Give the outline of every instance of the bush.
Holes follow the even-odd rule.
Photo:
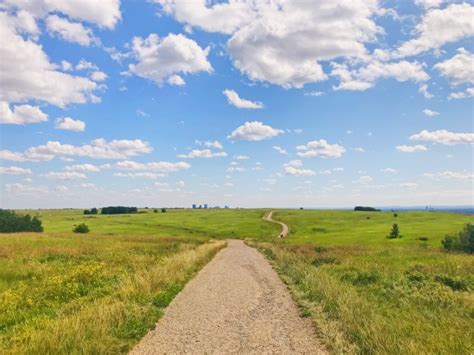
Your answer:
[[[154,213],[158,213],[158,210],[156,209],[154,209]]]
[[[387,236],[388,239],[392,239],[401,238],[402,236],[400,234],[398,225],[395,223],[394,223],[390,232]]]
[[[133,207],[115,206],[110,206],[108,207],[104,207],[101,209],[101,213],[104,214],[124,214],[137,213],[138,211],[137,207]]]
[[[423,241],[428,241],[428,237],[424,236],[422,236],[418,238],[418,240]]]
[[[460,251],[468,253],[474,253],[474,225],[469,223],[465,225],[463,229],[456,235],[446,235],[442,242],[443,248],[449,251]]]
[[[43,232],[42,222],[36,217],[32,217],[29,215],[18,215],[13,211],[6,210],[0,209],[0,233],[28,232]]]
[[[375,212],[379,212],[382,210],[371,207],[363,206],[356,206],[354,209],[354,211],[362,211]]]
[[[162,208],[161,211],[163,213],[167,212],[166,208]]]
[[[394,212],[393,217],[398,217],[398,215],[399,214],[395,213]]]
[[[82,224],[75,225],[74,229],[73,227],[73,232],[76,233],[88,233],[90,230],[88,226],[84,223],[80,223]]]

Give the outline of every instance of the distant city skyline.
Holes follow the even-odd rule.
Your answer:
[[[473,3],[465,1],[419,0],[390,3],[372,0],[296,1],[180,1],[176,0],[130,1],[22,1],[5,0],[0,6],[0,134],[0,208],[86,208],[112,205],[188,207],[201,204],[237,207],[314,207],[462,205],[474,205],[473,143],[474,51]]]

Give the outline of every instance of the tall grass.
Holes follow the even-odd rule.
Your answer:
[[[2,353],[60,354],[107,353],[124,353],[153,327],[163,310],[189,279],[225,245],[224,241],[203,242],[169,239],[121,237],[115,238],[89,238],[81,237],[71,238],[37,237],[22,235],[21,243],[16,237],[0,237],[0,249],[3,283],[0,289],[0,336]],[[22,270],[11,269],[14,265],[25,264]]]
[[[312,316],[323,340],[335,353],[393,354],[471,354],[474,350],[474,294],[474,259],[468,255],[455,255],[422,248],[411,250],[407,248],[339,247],[322,248],[309,245],[279,245],[266,243],[259,246],[289,285],[302,308],[304,314]]]

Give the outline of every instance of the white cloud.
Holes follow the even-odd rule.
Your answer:
[[[22,125],[26,124],[43,122],[48,120],[48,115],[42,112],[38,106],[22,105],[18,105],[14,106],[13,111],[10,108],[8,103],[0,100],[0,123],[5,124],[11,124]]]
[[[54,190],[58,192],[65,192],[69,191],[69,188],[68,187],[63,185],[58,185],[60,186],[56,186]]]
[[[423,130],[417,134],[410,136],[410,140],[421,141],[436,143],[447,145],[462,144],[470,144],[474,143],[474,133],[458,133],[452,132],[445,130],[440,130],[429,132],[431,131]]]
[[[101,71],[95,71],[91,73],[90,78],[95,81],[104,81],[108,78],[107,74]]]
[[[147,172],[141,172],[127,173],[123,173],[120,172],[112,174],[117,177],[135,178],[139,178],[156,179],[162,177],[164,177],[164,174],[159,173]]]
[[[412,190],[417,188],[419,185],[417,183],[409,182],[404,182],[406,183],[401,183],[399,186],[403,188]]]
[[[303,176],[307,177],[308,176],[314,176],[316,173],[312,170],[308,169],[304,169],[296,168],[292,166],[288,166],[284,167],[284,172],[286,175]]]
[[[426,84],[421,84],[418,91],[420,93],[427,99],[430,99],[434,97],[434,95],[429,92],[428,85]]]
[[[63,39],[69,42],[77,43],[83,46],[87,46],[98,41],[94,36],[91,29],[86,28],[80,23],[76,22],[72,22],[65,18],[60,17],[56,15],[49,15],[45,21],[46,27],[49,33],[53,35],[57,34]]]
[[[305,91],[304,96],[311,96],[318,97],[324,95],[324,92],[318,91],[308,91],[310,92],[306,92]]]
[[[237,160],[246,160],[250,159],[250,157],[246,155],[239,155],[234,158]]]
[[[171,85],[178,86],[183,86],[186,84],[183,78],[180,76],[176,74],[175,74],[173,75],[172,75],[167,79],[167,83]]]
[[[115,164],[116,168],[127,170],[145,170],[156,171],[166,173],[176,172],[181,171],[187,170],[192,166],[185,162],[178,162],[174,163],[162,161],[156,162],[145,163],[141,163],[133,161],[120,161]]]
[[[373,87],[376,81],[383,78],[391,78],[401,82],[410,81],[419,82],[423,82],[429,79],[428,74],[424,71],[422,63],[414,62],[402,61],[394,63],[386,63],[373,60],[366,65],[356,70],[350,70],[346,64],[332,63],[332,70],[331,75],[339,78],[341,83],[333,88],[336,90],[344,90],[363,91]]]
[[[209,149],[205,149],[203,150],[192,150],[190,153],[186,154],[181,154],[177,155],[177,157],[182,158],[207,158],[226,157],[228,153],[222,152],[214,153],[210,150]]]
[[[69,117],[65,117],[57,119],[55,127],[57,129],[72,131],[77,132],[83,132],[85,129],[86,123],[80,120],[75,120]]]
[[[287,150],[279,146],[273,146],[273,149],[280,153],[281,154],[288,154]]]
[[[95,184],[91,183],[84,183],[79,185],[81,186],[79,187],[83,188],[92,189],[96,187]]]
[[[11,175],[27,175],[32,174],[32,173],[31,169],[23,168],[14,166],[8,167],[4,167],[0,166],[0,174]]]
[[[408,153],[420,152],[427,151],[427,148],[423,145],[415,145],[411,146],[407,145],[399,145],[401,146],[397,146],[396,149],[401,152]]]
[[[423,176],[436,180],[446,179],[467,180],[473,180],[474,178],[474,174],[471,172],[461,172],[443,171],[445,172],[431,173],[427,173],[423,174]]]
[[[339,158],[346,151],[345,148],[337,144],[329,144],[326,140],[322,139],[318,141],[317,140],[308,142],[306,145],[302,145],[295,147],[298,151],[297,155],[302,157],[311,158],[316,157],[320,157],[324,159],[331,158]]]
[[[415,0],[415,3],[419,6],[423,7],[425,9],[436,8],[440,6],[444,1],[445,0]]]
[[[456,55],[449,59],[442,62],[436,64],[433,68],[439,71],[452,85],[469,84],[474,84],[474,55],[468,51],[463,48],[459,48]]]
[[[21,195],[34,196],[44,195],[48,193],[48,188],[43,186],[34,186],[24,185],[19,183],[16,183],[12,184],[6,184],[5,187],[6,187],[5,191],[15,196]]]
[[[240,98],[239,94],[233,90],[228,89],[224,89],[223,94],[226,96],[229,103],[230,104],[238,108],[245,109],[259,109],[263,108],[263,104],[260,102],[255,102],[248,100]]]
[[[84,21],[95,24],[102,28],[113,29],[117,23],[121,19],[120,4],[120,0],[108,0],[98,1],[92,0],[70,1],[57,0],[37,1],[27,1],[5,0],[3,2],[6,7],[21,9],[37,17],[42,17],[51,12],[64,14],[73,19]]]
[[[141,116],[144,117],[148,117],[146,118],[150,117],[150,114],[147,113],[140,109],[137,109],[136,112],[136,114]]]
[[[87,178],[85,174],[81,173],[73,172],[50,172],[43,175],[43,176],[49,179],[64,180],[70,180],[83,179]]]
[[[84,59],[81,59],[77,65],[76,64],[75,69],[80,71],[83,70],[98,70],[98,67],[94,64]]]
[[[439,115],[439,112],[433,111],[429,109],[425,109],[421,112],[423,112],[423,114],[429,117],[434,117]]]
[[[398,170],[391,168],[385,168],[381,170],[382,172],[389,173],[393,174],[398,173]]]
[[[454,99],[462,99],[467,98],[474,97],[474,87],[470,87],[472,88],[468,88],[464,91],[456,92],[451,93],[448,97],[449,100]]]
[[[474,7],[467,3],[451,4],[444,9],[432,9],[426,12],[422,18],[420,23],[416,24],[415,30],[419,37],[410,40],[404,43],[394,52],[392,56],[397,58],[416,55],[432,49],[438,49],[449,43],[456,42],[464,38],[474,35],[474,26],[472,26],[472,20],[474,17]]]
[[[2,46],[0,46],[0,76],[2,80],[2,89],[0,93],[0,101],[15,102],[23,102],[29,100],[40,100],[61,107],[71,103],[84,103],[90,101],[95,101],[99,100],[92,92],[98,88],[96,83],[84,77],[76,76],[54,70],[57,66],[49,61],[48,57],[39,44],[24,38],[9,24],[10,16],[0,11],[0,36],[2,40]]]
[[[194,142],[198,145],[203,146],[210,148],[213,148],[222,150],[223,149],[223,145],[218,141],[206,141],[202,142],[202,141],[197,140]]]
[[[231,173],[234,172],[242,172],[246,171],[246,169],[242,167],[235,166],[231,166],[226,169],[226,171]]]
[[[285,165],[284,163],[284,167],[300,167],[304,164],[303,163],[301,160],[297,159],[296,160],[292,160],[288,162]]]
[[[84,163],[86,164],[79,164],[65,167],[64,170],[69,171],[88,172],[99,172],[100,170],[97,166],[90,164]]]
[[[284,133],[284,130],[277,129],[267,125],[265,125],[261,122],[257,121],[253,121],[251,122],[247,122],[243,125],[234,130],[231,134],[227,136],[228,139],[233,140],[259,141],[269,139]]]
[[[65,60],[62,60],[61,62],[61,66],[62,70],[67,71],[73,70],[72,69],[72,64],[69,62]]]
[[[52,160],[56,157],[70,157],[75,156],[84,157],[88,157],[96,159],[123,159],[140,154],[150,153],[152,149],[149,143],[138,139],[134,140],[113,140],[109,142],[101,138],[92,141],[91,144],[76,146],[68,144],[63,144],[56,141],[50,141],[43,145],[29,148],[23,152],[12,152],[8,150],[4,150],[0,151],[0,159],[16,161],[31,161],[35,162]]]
[[[187,74],[191,74],[201,72],[212,72],[212,67],[206,58],[209,52],[209,48],[203,49],[194,41],[181,34],[170,34],[164,38],[160,38],[155,34],[151,34],[146,38],[135,37],[132,42],[132,49],[135,57],[139,63],[129,65],[129,72],[144,78],[154,81],[156,84],[161,85],[172,76],[178,73]],[[170,81],[176,86],[176,77]]]
[[[361,185],[366,186],[373,182],[374,180],[371,176],[363,175],[365,176],[360,176],[357,180],[353,181],[354,184],[358,184]]]

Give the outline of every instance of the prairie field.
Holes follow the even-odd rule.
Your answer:
[[[473,352],[474,327],[474,259],[472,255],[442,251],[441,241],[447,233],[456,233],[467,223],[474,223],[474,216],[439,212],[398,212],[396,217],[390,212],[373,212],[276,210],[272,218],[285,222],[291,230],[286,239],[278,239],[279,226],[261,220],[267,210],[259,209],[192,210],[186,209],[168,209],[166,213],[147,208],[136,214],[120,215],[83,215],[81,210],[55,210],[17,211],[38,216],[43,221],[44,233],[0,234],[0,310],[0,343],[4,353],[125,353],[158,321],[164,309],[185,284],[223,247],[227,238],[244,239],[264,254],[287,284],[305,317],[312,317],[321,340],[332,353],[415,354],[440,353],[468,354]],[[85,222],[91,230],[88,234],[72,234],[73,226]],[[402,238],[386,239],[393,223],[398,223]]]

